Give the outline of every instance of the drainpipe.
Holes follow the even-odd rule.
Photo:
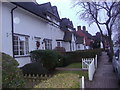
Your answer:
[[[12,26],[12,32],[11,30],[12,34],[12,46],[13,54],[13,58],[15,58],[14,53],[14,27],[13,16],[13,12],[17,7],[18,6],[14,7],[11,11],[11,24],[12,22],[11,26],[12,24],[11,28]]]

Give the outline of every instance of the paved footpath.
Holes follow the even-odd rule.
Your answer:
[[[110,62],[108,62],[108,57],[106,52],[102,52],[102,56],[100,58],[98,65],[98,67],[94,76],[93,81],[87,81],[89,80],[85,81],[85,87],[88,88],[120,88],[120,86],[118,84],[117,78],[114,72],[113,71],[112,63]]]

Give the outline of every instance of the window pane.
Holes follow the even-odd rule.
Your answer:
[[[18,53],[18,51],[14,51],[15,56],[16,55],[20,55]]]
[[[14,41],[14,45],[18,45],[18,41]]]
[[[50,40],[45,40],[45,49],[50,49],[51,51],[52,47],[52,41]]]
[[[14,36],[13,40],[14,38],[14,53],[15,55],[19,55],[18,50],[18,36]]]
[[[20,51],[20,55],[24,55],[24,51]]]
[[[29,52],[29,49],[28,38],[26,36],[25,42],[26,54],[30,53]]]
[[[57,47],[60,47],[60,42],[57,42]]]
[[[17,51],[18,51],[18,46],[14,46],[14,50]]]
[[[14,40],[18,40],[18,36],[14,36]]]
[[[20,55],[24,55],[24,41],[20,41]]]

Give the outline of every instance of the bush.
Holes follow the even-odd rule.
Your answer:
[[[54,70],[57,65],[59,59],[59,55],[56,51],[48,50],[34,50],[36,51],[31,51],[31,57],[34,61],[43,63],[43,67],[44,67],[48,70]]]
[[[66,61],[66,65],[69,64],[78,62],[82,62],[82,58],[95,58],[96,55],[98,55],[98,58],[101,54],[101,49],[94,49],[92,50],[82,50],[71,52],[66,52],[67,60]]]
[[[36,50],[31,52],[31,58],[34,60],[32,61],[39,62],[43,63],[43,65],[46,69],[50,70],[54,70],[55,67],[60,67],[65,66],[72,63],[81,62],[82,60],[82,58],[95,58],[96,53],[99,57],[101,53],[101,49],[95,49],[93,50],[85,50],[70,52],[63,52],[48,50],[43,50],[45,51],[41,50]]]
[[[23,88],[25,84],[24,81],[21,70],[18,68],[16,67],[19,65],[17,61],[10,56],[6,54],[2,53],[2,87],[5,88]]]
[[[63,47],[57,47],[53,50],[60,52],[66,52],[65,48]]]
[[[59,59],[57,63],[57,67],[62,67],[68,65],[69,60],[66,54],[64,53],[59,53],[58,51],[58,57]]]
[[[48,74],[48,73],[47,69],[43,67],[41,63],[37,62],[33,62],[35,63],[30,63],[25,65],[22,67],[21,68],[23,72],[23,74],[28,74],[26,75],[30,74],[33,75],[31,74],[37,75],[38,74],[40,75],[43,74],[41,75],[45,74],[43,75],[47,74]]]

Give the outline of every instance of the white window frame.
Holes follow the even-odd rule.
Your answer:
[[[14,53],[15,57],[18,56],[25,56],[29,55],[29,37],[24,35],[18,35],[14,34],[14,38],[15,37],[15,36],[19,38],[16,40],[14,39]],[[24,45],[23,44],[23,54],[21,54],[21,52],[22,50],[20,49],[21,45],[20,46],[20,42],[21,41],[22,41]],[[15,45],[18,49],[19,50],[15,50]],[[18,54],[15,54],[15,51],[18,51]],[[15,42],[16,41],[19,43],[15,44]],[[27,43],[27,47],[26,45]],[[21,39],[22,40],[20,40],[20,39]]]
[[[61,41],[57,41],[57,47],[61,47]],[[58,44],[59,42],[59,46]]]
[[[50,39],[46,39],[44,40],[45,44],[45,50],[52,50],[52,40]]]

